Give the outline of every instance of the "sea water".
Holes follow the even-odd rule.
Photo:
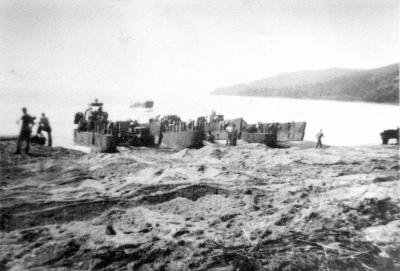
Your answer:
[[[350,145],[381,144],[379,133],[386,129],[393,129],[399,126],[400,107],[396,105],[391,105],[372,103],[312,100],[260,97],[249,97],[206,95],[189,95],[187,96],[168,96],[153,100],[155,104],[153,110],[130,108],[129,101],[125,104],[110,104],[104,103],[103,110],[109,113],[109,120],[122,120],[137,119],[143,122],[147,122],[149,118],[159,115],[172,114],[178,115],[184,120],[194,119],[200,116],[209,116],[212,110],[216,110],[217,114],[224,114],[226,119],[242,117],[247,123],[266,122],[280,122],[307,121],[305,140],[315,141],[315,134],[322,128],[324,134],[323,143],[330,145]],[[73,147],[74,114],[87,108],[89,101],[82,101],[82,103],[67,104],[35,103],[4,103],[0,101],[0,135],[17,135],[20,125],[16,122],[21,116],[21,110],[23,106],[27,107],[29,114],[36,116],[38,121],[42,112],[46,113],[52,125],[54,146]]]

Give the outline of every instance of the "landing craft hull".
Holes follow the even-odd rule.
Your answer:
[[[150,136],[151,134],[154,138],[154,144],[159,145],[161,142],[161,123],[158,121],[152,121],[154,122],[150,122],[149,126],[150,130]]]
[[[286,141],[302,141],[304,137],[305,134],[306,122],[289,122],[287,123],[263,123],[261,124],[261,128],[259,128],[257,132],[259,133],[268,134],[275,134],[277,138],[277,141],[285,142]]]
[[[215,140],[227,140],[228,136],[227,132],[223,130],[214,130],[213,132],[212,130],[212,134],[215,136]]]
[[[289,123],[281,123],[279,129],[278,127],[277,140],[280,141],[302,141],[304,137],[305,133],[306,122],[293,122]]]
[[[104,134],[95,132],[79,131],[76,128],[74,131],[74,143],[77,145],[88,147],[94,152],[112,152],[116,151],[116,145],[115,138],[111,135]]]
[[[258,133],[254,133],[242,132],[242,134],[241,139],[248,143],[258,143],[265,144],[269,146],[273,146],[276,144],[277,140],[277,136],[273,134]]]
[[[243,130],[242,129],[246,124],[246,122],[242,119],[244,118],[235,118],[237,119],[226,120],[224,125],[221,125],[221,123],[215,123],[215,122],[207,124],[206,125],[204,129],[206,133],[211,132],[214,136],[216,141],[217,140],[226,140],[228,137],[228,135],[225,128],[225,125],[232,124],[235,125],[236,129],[239,131]]]
[[[163,132],[162,135],[161,145],[168,148],[176,149],[180,149],[198,147],[202,146],[203,135],[203,131],[182,131],[180,132]]]

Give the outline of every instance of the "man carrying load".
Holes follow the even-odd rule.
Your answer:
[[[15,154],[19,154],[21,153],[21,149],[22,141],[26,141],[25,149],[25,153],[29,155],[30,145],[30,138],[32,131],[32,126],[34,125],[34,121],[35,117],[30,116],[27,112],[27,108],[23,107],[22,109],[23,115],[20,120],[22,120],[22,123],[20,132],[17,141],[17,149],[15,153]],[[19,120],[16,122],[19,123]]]
[[[37,134],[42,134],[42,130],[43,131],[47,132],[48,136],[48,146],[51,147],[52,145],[52,141],[51,128],[49,123],[49,119],[46,117],[45,113],[42,113],[42,117],[40,119],[39,126],[37,132]]]

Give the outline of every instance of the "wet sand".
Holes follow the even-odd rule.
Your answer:
[[[121,148],[118,154],[87,154],[69,149],[32,146],[33,156],[13,155],[15,143],[0,142],[1,168],[0,270],[400,270],[400,206],[399,147],[395,145],[384,146],[334,147],[316,150],[308,143],[297,144],[291,148],[273,149],[257,144],[246,144],[236,147],[208,146],[195,150],[186,149],[178,152],[143,148]]]

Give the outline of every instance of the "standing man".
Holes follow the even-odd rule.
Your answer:
[[[40,132],[44,131],[47,132],[48,136],[48,146],[51,147],[52,145],[51,126],[50,128],[49,120],[45,115],[45,113],[42,113],[42,117],[40,119],[39,126],[37,132],[37,134],[43,134]]]
[[[211,143],[215,143],[215,137],[210,130],[209,132],[208,130],[208,133],[206,137],[206,140]]]
[[[233,124],[232,140],[231,144],[232,146],[236,146],[237,144],[238,135],[238,131],[235,124]]]
[[[323,135],[324,137],[323,131],[322,133],[322,128],[316,135],[317,143],[315,147],[316,148],[322,148],[322,140],[321,142]]]
[[[34,124],[34,120],[35,118],[30,116],[27,112],[26,106],[22,108],[23,115],[21,118],[22,122],[21,129],[18,137],[17,144],[17,149],[15,153],[16,154],[20,154],[21,152],[21,145],[22,141],[26,141],[25,149],[25,153],[29,155],[30,143],[30,136],[32,132],[32,127]],[[19,123],[19,120],[16,122]]]
[[[226,142],[226,146],[231,146],[232,142],[233,130],[233,126],[231,124],[227,124],[229,125],[226,127],[227,138]]]

